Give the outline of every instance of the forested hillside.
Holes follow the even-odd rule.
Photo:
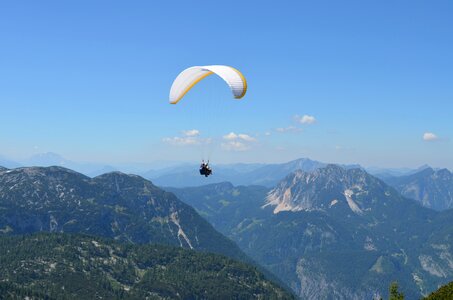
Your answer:
[[[255,268],[220,255],[201,253],[183,248],[158,245],[135,245],[84,235],[73,235],[54,233],[39,234],[10,237],[0,236],[0,298],[21,299],[28,297],[39,299],[112,299],[116,298],[129,299],[292,299],[292,296],[268,280]]]

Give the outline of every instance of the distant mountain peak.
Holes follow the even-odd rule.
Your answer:
[[[42,158],[40,157],[53,158],[62,159],[62,156],[54,152],[46,152],[42,153],[39,153],[32,156],[32,158]]]
[[[408,176],[412,175],[421,174],[419,173],[426,174],[431,174],[435,172],[436,171],[432,168],[428,166],[429,167],[423,168],[416,169],[418,170]]]
[[[2,166],[4,168],[8,168],[10,169],[15,168],[20,166],[20,164],[5,157],[1,155],[0,156],[0,166]]]
[[[398,190],[403,196],[419,201],[423,206],[438,210],[443,210],[453,208],[453,174],[447,169],[434,169],[429,167],[418,172],[409,175],[392,178],[388,178],[386,182]]]
[[[290,174],[268,193],[264,207],[270,206],[274,207],[274,213],[278,213],[282,211],[325,211],[338,206],[348,207],[351,212],[360,215],[370,208],[370,200],[366,196],[370,190],[376,190],[383,195],[389,192],[384,184],[361,169],[346,169],[338,165],[330,164],[323,168],[317,169],[312,172],[306,172],[299,170]]]
[[[70,162],[64,158],[60,155],[56,153],[52,152],[48,152],[44,153],[39,153],[32,156],[26,161],[26,164],[30,166],[44,166],[42,167],[51,166],[61,166],[66,165]]]
[[[421,171],[427,169],[432,169],[432,168],[431,166],[427,164],[424,164],[422,165],[415,170],[415,172]]]

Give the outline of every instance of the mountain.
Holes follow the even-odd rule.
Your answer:
[[[443,169],[435,170],[431,168],[426,168],[414,174],[398,177],[393,177],[385,179],[386,183],[396,188],[403,196],[419,201],[422,205],[439,211],[442,210],[453,208],[453,175],[448,169]]]
[[[187,163],[174,163],[161,168],[151,170],[141,173],[141,175],[147,178],[155,178],[166,175],[171,174],[179,173],[192,172],[198,168],[201,164]],[[230,176],[233,174],[240,174],[250,172],[256,169],[265,165],[266,164],[259,164],[249,163],[251,164],[243,163],[237,163],[233,164],[216,164],[215,167],[222,171],[221,173],[229,174],[226,176]]]
[[[64,158],[58,154],[52,152],[48,152],[46,153],[42,153],[36,154],[32,156],[28,159],[23,162],[28,166],[67,166],[73,163],[69,161]]]
[[[136,243],[161,243],[223,254],[234,258],[247,260],[242,251],[231,241],[219,233],[192,208],[179,200],[172,194],[159,189],[150,182],[136,175],[128,175],[118,172],[105,174],[92,179],[79,173],[60,167],[32,167],[0,171],[0,234],[23,234],[43,231],[91,234]]]
[[[7,168],[16,168],[21,166],[20,164],[14,161],[8,159],[0,155],[0,166]]]
[[[429,165],[425,164],[419,167],[414,169],[410,168],[389,168],[369,167],[364,169],[370,174],[382,180],[387,183],[391,182],[395,180],[400,177],[403,177],[412,175],[423,171],[431,168]],[[440,170],[438,169],[433,169],[436,170]]]
[[[181,162],[169,161],[156,161],[149,163],[136,163],[132,162],[128,163],[117,163],[113,165],[93,162],[78,162],[67,159],[59,154],[51,152],[44,153],[38,153],[26,159],[21,160],[17,162],[11,160],[0,155],[0,165],[11,169],[20,167],[31,166],[43,167],[54,166],[59,166],[74,170],[90,177],[94,177],[108,172],[117,171],[121,171],[127,173],[141,174],[145,173],[152,168],[157,168],[162,169],[171,166],[181,165]],[[159,170],[158,173],[160,172],[163,170]]]
[[[293,296],[266,279],[255,268],[220,255],[201,253],[182,248],[157,245],[133,245],[85,235],[53,234],[48,233],[13,237],[0,236],[0,298],[5,299],[176,299],[293,299]]]
[[[161,186],[180,187],[200,186],[212,183],[230,182],[236,185],[261,185],[269,187],[274,185],[289,173],[299,169],[310,172],[318,168],[324,167],[327,164],[305,158],[301,158],[290,162],[279,164],[243,164],[221,165],[213,165],[213,175],[207,178],[201,177],[198,172],[198,165],[187,165],[168,169],[163,172],[157,172],[148,173],[145,177],[150,179],[157,185]]]
[[[36,154],[25,160],[21,162],[25,166],[32,166],[43,167],[58,166],[68,168],[84,174],[88,176],[93,177],[104,174],[108,172],[118,171],[118,169],[112,166],[106,165],[99,163],[75,162],[67,159],[60,155],[56,153],[50,152],[42,153]]]
[[[430,166],[425,164],[416,169],[408,168],[388,168],[372,167],[368,167],[364,169],[370,174],[382,180],[389,178],[403,176],[410,175],[421,171],[427,168],[430,168]]]
[[[251,180],[247,185],[253,184],[256,185],[273,186],[280,180],[286,176],[287,174],[296,170],[303,170],[307,172],[311,172],[317,169],[324,167],[327,164],[305,158],[295,160],[281,164],[272,164],[264,166],[258,169],[253,171],[249,175]]]
[[[421,206],[415,201],[402,197],[396,190],[361,169],[348,169],[333,165],[329,165],[311,172],[295,171],[287,176],[272,189],[261,187],[237,187],[223,183],[219,186],[211,185],[203,187],[171,189],[179,198],[194,207],[220,231],[234,240],[251,257],[270,270],[290,286],[301,299],[370,299],[377,296],[388,297],[388,285],[397,279],[407,299],[417,299],[453,279],[453,211],[439,213]]]

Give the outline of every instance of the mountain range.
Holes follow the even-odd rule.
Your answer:
[[[125,173],[143,174],[155,169],[160,170],[165,170],[166,168],[170,168],[177,165],[179,166],[183,163],[176,161],[155,161],[151,163],[133,163],[135,162],[110,164],[94,162],[83,162],[73,161],[53,152],[47,152],[45,153],[37,153],[28,158],[15,161],[0,155],[0,166],[12,169],[20,167],[40,167],[59,166],[74,170],[87,176],[93,177],[114,171],[121,171]]]
[[[310,172],[319,168],[325,167],[328,163],[318,161],[307,158],[301,158],[283,163],[251,163],[213,164],[215,175],[207,178],[200,177],[198,171],[199,164],[174,161],[157,161],[150,163],[123,163],[111,164],[87,162],[77,162],[69,160],[56,153],[48,152],[46,153],[39,153],[20,161],[14,161],[0,155],[0,166],[11,168],[38,166],[44,167],[53,166],[59,166],[74,170],[92,178],[109,172],[120,171],[124,173],[131,173],[139,175],[151,181],[158,186],[185,187],[206,185],[211,183],[230,182],[236,185],[260,185],[272,187],[288,174],[297,170]],[[364,168],[357,164],[341,165],[346,168],[361,168],[381,179],[390,183],[396,178],[409,176],[430,168],[427,164],[415,169],[407,168],[388,168],[370,167]],[[441,169],[433,169],[437,171]]]
[[[302,170],[307,172],[311,172],[315,170],[326,166],[328,164],[306,158],[301,158],[286,163],[270,164],[242,164],[220,165],[214,166],[214,175],[207,178],[200,177],[198,173],[198,166],[194,165],[190,165],[182,167],[177,167],[165,170],[165,172],[145,173],[144,176],[153,181],[156,185],[163,186],[180,187],[199,186],[211,183],[230,182],[235,185],[260,185],[270,187],[275,185],[289,173],[298,170]],[[359,165],[342,165],[346,168],[355,168],[360,167]]]
[[[332,165],[309,172],[294,171],[272,188],[253,186],[236,186],[226,183],[187,188],[166,188],[195,208],[220,231],[234,240],[247,254],[270,270],[290,286],[301,299],[369,299],[380,296],[387,297],[389,284],[396,279],[408,299],[416,299],[434,290],[440,285],[453,280],[453,211],[437,212],[421,206],[418,202],[404,197],[392,187],[361,169],[348,169]]]
[[[225,181],[229,181],[237,185],[241,184],[245,185],[258,184],[268,186],[272,186],[285,176],[290,172],[299,169],[310,171],[326,165],[325,163],[303,158],[280,164],[223,164],[215,165],[216,176],[212,176],[208,178],[200,178],[198,171],[199,164],[175,162],[165,162],[165,164],[157,162],[150,164],[127,164],[109,165],[97,163],[80,163],[69,160],[56,153],[49,152],[34,155],[27,159],[17,162],[0,158],[0,166],[11,168],[16,168],[22,166],[26,166],[30,167],[35,166],[41,167],[58,166],[75,170],[90,177],[95,177],[110,172],[117,171],[138,174],[152,181],[157,185],[162,186],[172,186],[176,187],[195,186],[203,185],[209,183],[216,183]]]
[[[404,194],[405,186],[423,185],[433,203],[444,203],[439,196],[432,198],[433,192],[449,193],[451,174],[448,170],[425,169],[405,176],[385,178],[385,182],[354,166],[329,165],[306,159],[302,159],[285,164],[267,165],[255,164],[251,165],[243,164],[224,166],[230,173],[219,168],[224,177],[240,173],[246,177],[238,179],[266,185],[237,185],[227,182],[191,187],[166,187],[164,191],[143,177],[116,172],[112,172],[92,178],[62,167],[35,167],[8,169],[0,166],[0,235],[21,235],[40,232],[89,234],[136,244],[158,243],[225,255],[249,263],[254,263],[248,256],[268,269],[303,299],[359,299],[386,296],[390,282],[397,280],[408,298],[419,298],[453,279],[453,254],[452,250],[453,210],[437,212],[419,204],[428,205],[410,194]],[[273,277],[266,272],[268,279]]]
[[[448,169],[441,169],[435,170],[429,167],[428,167],[418,172],[403,176],[395,177],[388,177],[384,179],[385,182],[394,187],[404,196],[419,201],[424,206],[440,211],[443,210],[453,208],[453,175]]]

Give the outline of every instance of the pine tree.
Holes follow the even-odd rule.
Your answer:
[[[389,300],[404,300],[404,294],[398,291],[398,284],[396,281],[391,283],[389,288],[390,294]]]

